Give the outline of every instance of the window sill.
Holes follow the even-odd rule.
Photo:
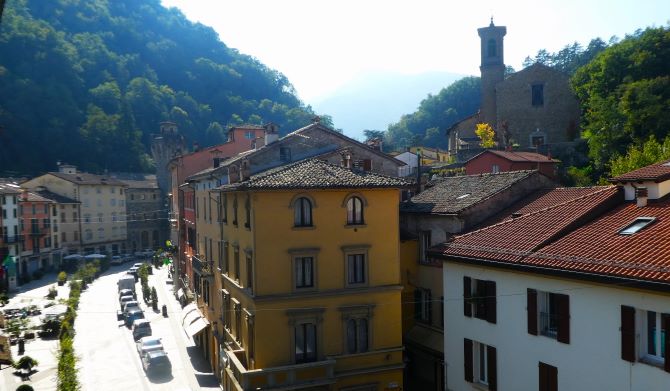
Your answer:
[[[640,357],[638,361],[642,363],[662,369],[664,369],[664,359],[653,356],[646,355],[641,357]]]
[[[345,224],[344,228],[349,229],[364,228],[368,226],[365,224]]]
[[[361,288],[368,287],[368,283],[366,282],[362,283],[349,283],[345,284],[345,288]]]
[[[489,389],[489,388],[488,384],[481,383],[477,382],[472,382],[474,383],[471,383],[473,389],[485,391],[488,391]]]
[[[316,227],[312,225],[313,226],[294,226],[293,225],[292,230],[298,231],[307,230],[315,230],[316,228]]]

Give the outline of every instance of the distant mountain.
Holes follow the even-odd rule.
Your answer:
[[[342,129],[347,136],[362,139],[364,129],[377,130],[386,130],[389,124],[397,122],[403,114],[416,111],[423,99],[427,98],[427,94],[435,94],[455,81],[463,77],[463,75],[445,72],[431,72],[416,74],[404,74],[388,72],[363,73],[349,82],[328,96],[310,103],[314,110],[318,112],[328,113],[332,118],[335,127]]]

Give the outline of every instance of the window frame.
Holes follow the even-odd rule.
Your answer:
[[[291,361],[295,364],[310,362],[315,362],[323,359],[323,355],[321,347],[324,346],[323,341],[323,315],[326,308],[304,308],[300,309],[294,309],[286,310],[286,315],[289,319],[289,344],[291,355]],[[314,359],[299,359],[297,353],[297,332],[298,328],[305,324],[310,324],[315,327]]]
[[[544,83],[532,83],[531,86],[531,106],[539,108],[544,106]]]
[[[365,204],[364,200],[360,197],[356,195],[351,195],[353,196],[348,197],[346,201],[347,220],[346,223],[349,226],[358,226],[365,225]]]
[[[369,265],[370,261],[369,254],[370,245],[360,245],[358,246],[343,246],[342,249],[344,257],[344,286],[348,288],[351,287],[361,287],[368,286],[370,278],[369,271]],[[349,278],[350,276],[350,256],[355,256],[358,255],[362,256],[363,260],[362,270],[363,274],[363,281],[359,282],[355,281],[351,282]]]
[[[341,313],[343,337],[342,340],[342,352],[345,354],[355,354],[364,353],[372,350],[373,342],[373,332],[372,322],[374,313],[375,305],[360,305],[356,306],[346,306],[338,308]],[[352,324],[354,327],[354,345],[352,350],[349,331]],[[364,333],[360,332],[364,329]]]
[[[294,212],[294,228],[310,228],[314,227],[313,220],[313,212],[314,204],[312,199],[304,195],[299,195],[292,201],[291,207]]]

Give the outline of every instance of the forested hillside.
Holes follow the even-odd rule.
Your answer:
[[[151,170],[152,161],[147,153],[152,133],[158,132],[158,122],[168,120],[176,122],[188,141],[208,145],[223,141],[227,126],[243,123],[277,122],[285,133],[308,123],[314,113],[296,97],[293,87],[284,75],[267,67],[255,59],[227,47],[211,28],[189,22],[179,10],[162,8],[159,0],[7,0],[0,28],[0,168],[0,174],[32,174],[54,169],[57,160],[66,161],[93,172],[104,170]]]

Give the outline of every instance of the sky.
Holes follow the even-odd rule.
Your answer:
[[[227,46],[254,57],[269,67],[278,70],[288,77],[302,100],[307,104],[321,100],[358,75],[383,71],[404,74],[415,74],[433,71],[451,72],[468,75],[479,75],[479,39],[476,28],[488,26],[491,16],[495,24],[508,27],[505,39],[505,63],[520,71],[523,59],[543,48],[553,53],[574,41],[586,46],[592,38],[600,37],[606,41],[613,36],[621,37],[640,28],[667,25],[670,20],[670,0],[563,0],[559,1],[521,0],[403,0],[162,0],[163,6],[179,8],[190,20],[212,27]]]

